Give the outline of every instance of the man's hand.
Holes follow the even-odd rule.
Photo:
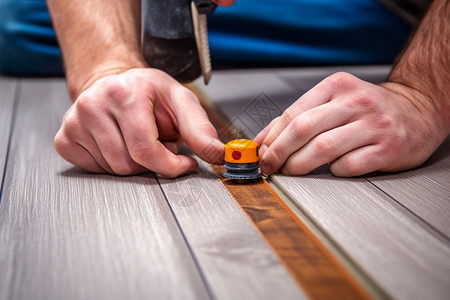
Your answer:
[[[280,171],[286,174],[305,174],[326,163],[330,163],[330,169],[333,174],[339,176],[356,176],[375,171],[400,171],[418,166],[424,162],[445,139],[450,134],[450,106],[448,82],[450,81],[450,18],[450,0],[434,0],[429,10],[406,50],[397,62],[387,82],[379,86],[362,81],[348,74],[338,73],[327,78],[303,96],[257,136],[256,140],[261,146],[261,167],[263,172],[268,174]]]
[[[164,72],[149,68],[142,54],[140,42],[141,21],[140,0],[88,0],[76,3],[68,0],[47,0],[53,22],[63,54],[69,92],[74,103],[65,115],[62,126],[55,138],[55,146],[60,155],[68,161],[88,171],[126,175],[140,173],[150,170],[169,177],[174,177],[190,171],[197,165],[193,158],[176,154],[183,141],[202,159],[212,163],[221,163],[223,155],[223,144],[218,140],[216,132],[194,94]],[[219,5],[231,5],[235,0],[215,0]]]
[[[120,74],[107,76],[98,80],[78,96],[75,102],[65,115],[62,126],[55,138],[55,146],[60,155],[68,161],[88,171],[124,175],[141,173],[150,170],[168,177],[173,177],[192,171],[198,165],[194,159],[183,155],[176,155],[183,141],[201,158],[209,162],[219,163],[223,156],[223,144],[218,140],[216,132],[194,94],[165,73],[155,69],[133,69]]]
[[[337,176],[355,176],[375,171],[398,171],[414,167],[423,163],[439,145],[445,137],[439,130],[438,121],[435,117],[437,113],[427,98],[414,90],[398,84],[388,83],[382,86],[373,85],[346,73],[336,73],[323,81],[304,95],[260,133],[255,140],[261,145],[261,164],[263,173],[269,174],[280,171],[284,174],[295,175],[306,174],[324,164],[329,163],[331,172]]]

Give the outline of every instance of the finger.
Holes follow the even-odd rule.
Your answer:
[[[166,148],[158,139],[158,132],[151,104],[151,101],[138,101],[135,106],[131,109],[114,114],[123,137],[130,156],[134,161],[148,169],[167,177],[175,177],[189,172],[193,170],[197,167],[197,162],[192,158],[181,155],[176,155]]]
[[[54,142],[55,148],[62,158],[63,158],[70,163],[79,167],[84,170],[88,172],[97,173],[106,173],[107,171],[97,163],[97,162],[90,154],[87,150],[80,145],[74,142],[70,142],[69,140],[62,138],[57,135]]]
[[[330,164],[330,170],[333,175],[340,177],[347,177],[358,176],[372,172],[377,171],[389,171],[384,169],[389,162],[386,159],[383,154],[382,145],[378,144],[373,145],[369,145],[365,147],[359,148],[344,155],[335,161]]]
[[[312,108],[320,105],[324,103],[328,102],[333,94],[333,92],[328,89],[322,87],[320,83],[317,86],[307,92],[295,102],[283,113],[271,127],[264,140],[261,146],[265,146],[269,147],[291,122],[295,118],[300,114]]]
[[[302,148],[298,151],[291,155],[285,164],[281,169],[281,173],[287,175],[304,175],[327,163],[333,162],[342,156],[354,150],[372,144],[378,137],[378,133],[372,133],[361,129],[364,125],[364,121],[357,121],[333,129],[318,135]]]
[[[97,100],[103,96],[94,94],[91,92],[85,92],[79,97],[74,105],[75,109],[65,118],[64,123],[65,127],[72,134],[74,139],[90,153],[91,155],[108,173],[122,175],[128,175],[141,173],[148,170],[133,161],[129,155],[118,125],[112,114],[107,109],[103,109],[102,102]]]
[[[212,1],[221,6],[227,7],[232,5],[235,1],[236,0],[212,0]]]
[[[187,90],[181,91],[177,98],[181,100],[175,103],[175,111],[179,129],[184,141],[195,154],[202,159],[210,163],[215,163],[219,164],[223,163],[224,153],[224,144],[219,140],[217,132],[213,125],[211,123],[205,111],[201,106],[197,98],[193,93],[186,89]]]
[[[300,149],[316,136],[322,133],[343,125],[349,121],[352,116],[351,112],[335,102],[330,102],[307,111],[299,115],[291,121],[289,125],[282,131],[274,142],[267,149],[262,155],[261,160],[261,169],[264,174],[269,174],[277,172],[281,166],[285,164],[291,155]]]
[[[139,174],[148,171],[148,169],[134,161],[131,157],[129,153],[120,129],[117,124],[116,120],[114,120],[112,116],[109,117],[101,114],[96,120],[96,124],[90,124],[89,127],[93,138],[101,155],[107,163],[113,174],[122,175],[126,175]]]
[[[262,144],[268,133],[275,123],[278,122],[278,121],[280,117],[276,117],[262,130],[261,130],[253,140],[259,145],[263,145]],[[261,148],[260,151],[260,155],[262,158],[263,153]]]
[[[280,134],[290,123],[298,115],[308,110],[321,105],[339,97],[339,96],[350,92],[355,89],[355,87],[363,81],[350,74],[339,72],[327,77],[306,93],[295,102],[284,112],[279,120],[273,126],[267,135],[262,145],[270,146]]]
[[[55,136],[55,147],[59,147],[61,156],[70,162],[72,162],[71,156],[75,158],[78,154],[80,148],[72,148],[77,145],[78,145],[88,152],[89,154],[102,169],[107,173],[114,173],[104,158],[90,132],[88,131],[79,117],[76,109],[72,109],[64,118],[62,127]]]

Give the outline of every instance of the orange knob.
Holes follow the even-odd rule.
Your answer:
[[[236,139],[229,142],[225,145],[225,161],[229,163],[251,163],[258,162],[259,158],[258,153],[258,144],[252,140],[246,139]]]

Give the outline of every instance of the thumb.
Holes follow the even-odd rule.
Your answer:
[[[205,111],[201,106],[196,96],[190,91],[188,98],[178,102],[176,111],[177,113],[178,129],[184,141],[194,153],[203,160],[210,163],[219,164],[223,164],[224,154],[224,144],[220,141],[216,130],[210,121]]]

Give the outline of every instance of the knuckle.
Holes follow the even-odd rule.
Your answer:
[[[397,130],[396,125],[396,121],[392,117],[384,115],[380,115],[382,116],[378,116],[374,122],[376,127],[376,128],[391,132],[396,132]]]
[[[177,85],[177,87],[173,89],[173,93],[174,99],[185,99],[189,101],[195,102],[199,102],[199,101],[196,95],[192,91],[185,87],[181,85]]]
[[[291,122],[293,139],[302,139],[309,136],[313,131],[312,124],[307,119],[303,118],[304,119],[298,118],[296,118]]]
[[[294,120],[298,115],[298,113],[295,109],[291,108],[288,108],[283,112],[281,116],[281,120],[282,120],[287,124],[288,124]]]
[[[126,82],[122,80],[121,81],[119,76],[110,76],[106,78],[104,83],[106,94],[109,100],[112,101],[119,103],[122,103],[128,99],[129,99],[131,94],[130,90],[130,82],[126,83],[124,83]]]
[[[373,93],[367,90],[359,90],[351,100],[353,105],[360,109],[369,110],[377,110],[379,107],[380,102],[377,96]]]
[[[93,117],[97,115],[98,115],[100,108],[95,98],[90,95],[86,94],[82,94],[76,101],[76,110],[81,116],[85,116],[89,118]],[[72,117],[75,118],[75,114],[72,114]]]
[[[67,116],[66,117],[64,120],[63,127],[64,131],[70,132],[74,132],[80,129],[81,127],[81,125],[77,118],[72,114]]]
[[[55,148],[59,154],[63,157],[64,157],[68,156],[66,155],[71,152],[73,148],[73,142],[61,133],[61,131],[59,131],[56,135],[54,139],[54,144]]]
[[[328,84],[332,86],[337,88],[350,87],[354,86],[358,79],[358,78],[346,72],[338,72],[329,76],[325,79],[327,83]]]
[[[334,141],[330,138],[320,138],[315,142],[314,146],[314,150],[319,156],[324,157],[330,157],[334,154],[336,150],[336,146]]]

